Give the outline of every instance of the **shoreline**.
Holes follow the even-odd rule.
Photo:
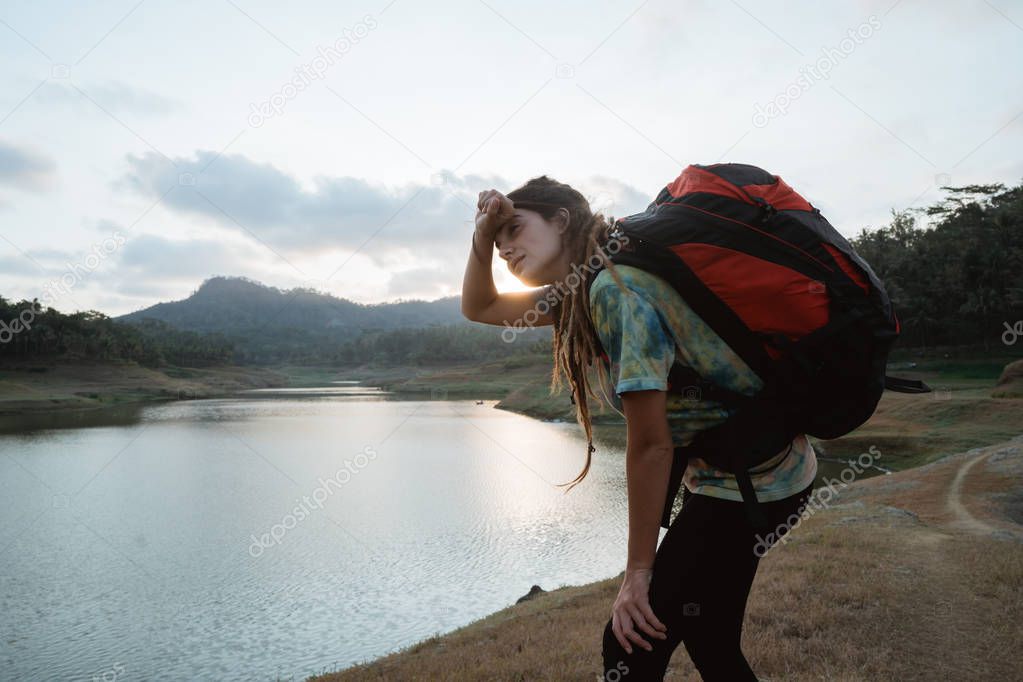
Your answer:
[[[543,353],[530,356],[479,363],[461,363],[439,366],[365,366],[340,368],[327,366],[245,366],[231,365],[197,368],[166,366],[157,369],[144,367],[133,361],[90,362],[62,360],[39,362],[8,363],[0,367],[0,416],[12,417],[38,412],[164,401],[228,397],[244,389],[321,387],[338,380],[353,380],[407,398],[498,400],[495,407],[544,421],[576,423],[576,415],[565,383],[557,394],[550,395],[551,358]],[[926,370],[923,361],[920,369],[908,370],[893,363],[889,369],[896,374],[928,380],[937,391],[950,388],[939,372]],[[593,425],[624,425],[623,418],[607,406],[590,400]],[[954,380],[957,388],[973,389],[992,386],[967,372]],[[1014,393],[992,387],[998,397],[1021,397]],[[1000,360],[987,358],[975,361],[979,367]],[[942,360],[935,358],[931,363],[938,366]]]
[[[248,388],[295,388],[326,385],[331,381],[358,381],[365,386],[377,386],[399,398],[466,399],[500,399],[494,406],[545,421],[575,422],[574,408],[565,394],[548,396],[550,374],[540,371],[550,360],[545,355],[529,362],[496,362],[425,369],[402,367],[381,368],[273,367],[163,368],[163,372],[140,367],[135,363],[49,363],[45,372],[30,371],[43,363],[0,368],[0,415],[5,419],[188,399],[226,397]],[[874,416],[851,436],[822,444],[812,441],[822,460],[867,450],[866,443],[880,444],[886,466],[893,466],[894,474],[876,477],[883,482],[902,474],[912,476],[961,455],[969,448],[951,449],[968,440],[972,452],[979,450],[976,444],[1023,439],[1023,413],[1017,400],[991,396],[998,393],[993,381],[969,376],[920,376],[942,393],[933,398],[886,392]],[[533,596],[442,635],[436,635],[399,651],[306,679],[310,682],[347,679],[348,673],[390,665],[398,657],[412,657],[481,628],[494,628],[525,617],[542,618],[546,611],[589,599],[595,591],[603,595],[622,573],[602,581],[538,591]],[[29,400],[11,400],[13,390],[31,381],[36,396]],[[624,425],[620,420],[599,420],[594,409],[595,432],[601,423]],[[859,483],[885,485],[870,478]],[[856,499],[851,488],[842,498]]]
[[[340,368],[313,366],[278,366],[264,367],[231,365],[194,368],[167,366],[158,369],[145,367],[133,362],[47,361],[0,365],[0,416],[14,417],[44,412],[97,408],[126,404],[226,397],[246,389],[324,387],[332,381],[354,380],[367,387],[378,387],[400,397],[428,397],[434,399],[498,399],[498,407],[543,420],[574,418],[574,412],[560,406],[520,404],[510,393],[535,392],[540,387],[534,376],[535,362],[513,368],[506,362],[447,366],[428,369],[413,367],[372,367]],[[572,408],[566,396],[564,403]]]
[[[443,650],[448,642],[468,641],[467,648],[471,650],[473,640],[495,641],[492,630],[511,627],[515,621],[533,621],[542,618],[548,610],[558,611],[578,602],[592,599],[595,594],[608,603],[613,601],[622,572],[615,576],[583,585],[563,586],[548,591],[537,585],[514,604],[446,633],[433,636],[394,652],[340,669],[308,677],[305,682],[338,682],[351,679],[391,679],[405,662],[414,666],[427,652]],[[931,410],[939,400],[939,407],[950,407],[945,402],[953,388],[980,411],[987,409],[985,402],[996,400],[1004,406],[1015,401],[991,381],[979,380],[972,376],[944,377],[940,373],[912,372],[913,366],[893,369],[895,374],[924,379],[937,391],[943,391],[935,398],[923,398],[915,395],[886,392],[870,420],[847,437],[824,443],[814,438],[810,439],[819,460],[843,463],[857,452],[866,451],[866,442],[882,442],[889,451],[904,445],[912,438],[920,438],[923,434],[893,439],[890,431],[898,431],[899,414],[915,404],[918,412]],[[885,475],[861,479],[856,483],[885,487],[926,470],[961,457],[962,451],[940,452],[938,444],[931,442],[909,451],[904,457],[895,458],[894,469],[881,469]],[[521,409],[524,403],[529,404],[528,391],[519,388],[509,399],[495,406],[547,421],[553,413],[574,423],[574,411],[531,410]],[[1008,434],[1004,431],[985,433],[991,437],[979,448],[974,441],[968,453],[997,447],[998,438],[1007,437],[1000,445],[1023,443],[1023,418],[1011,420]],[[857,493],[842,492],[841,505],[831,505],[835,508],[860,504]],[[953,421],[940,421],[930,425],[935,433],[955,428]],[[916,515],[899,507],[885,505],[882,514]],[[384,379],[375,383],[385,387],[391,385]],[[537,399],[537,387],[534,383],[532,399]],[[1023,526],[1017,537],[1023,544]],[[441,653],[440,658],[447,659],[451,654]],[[468,674],[463,679],[476,679]],[[830,518],[826,512],[821,518]],[[519,652],[525,644],[519,643]],[[601,422],[594,418],[595,426]]]
[[[145,367],[133,362],[104,362],[53,361],[47,362],[8,364],[0,366],[0,415],[10,417],[166,401],[171,400],[217,397],[248,388],[281,387],[287,380],[286,376],[270,369],[229,366],[202,368],[182,368],[170,366],[158,370]]]
[[[1023,673],[1023,659],[969,655],[979,647],[989,648],[992,636],[1009,648],[1023,621],[1023,603],[1010,596],[1023,585],[1023,517],[1015,508],[1023,498],[1023,432],[1010,439],[944,456],[928,464],[894,474],[855,481],[838,499],[793,528],[789,542],[768,552],[762,560],[745,618],[754,627],[744,629],[744,652],[763,678],[807,682],[820,679],[903,679],[959,672],[955,679],[1019,679]],[[622,573],[608,579],[541,592],[463,626],[370,660],[303,678],[305,682],[337,682],[403,679],[519,679],[556,680],[600,677],[600,634]],[[665,680],[699,680],[682,644],[673,655]],[[791,609],[777,610],[777,602],[793,603],[794,595],[802,595]],[[807,580],[826,588],[806,591]],[[900,642],[915,642],[900,653]],[[869,556],[884,557],[880,567]]]

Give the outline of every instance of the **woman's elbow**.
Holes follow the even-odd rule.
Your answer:
[[[632,460],[651,461],[659,461],[663,459],[671,458],[674,448],[672,442],[648,442],[629,446],[627,450],[627,458]]]

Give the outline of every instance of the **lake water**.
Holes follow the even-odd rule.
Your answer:
[[[339,386],[327,388],[253,392],[233,398],[165,403],[10,420],[0,429],[0,546],[0,678],[23,680],[293,680],[374,657],[460,626],[512,604],[535,583],[547,589],[612,577],[625,567],[627,521],[622,445],[600,442],[588,478],[567,495],[553,484],[574,479],[585,457],[585,442],[577,425],[546,423],[469,401],[399,401],[373,390]],[[593,632],[595,652],[599,652],[600,627]]]
[[[403,401],[375,389],[341,386],[250,391],[233,398],[134,405],[0,420],[0,680],[293,680],[377,657],[436,634],[450,631],[512,604],[535,583],[548,590],[612,577],[625,568],[627,505],[621,430],[599,433],[589,477],[566,496],[555,484],[575,478],[586,454],[581,428],[573,423],[546,423],[470,401]],[[821,461],[819,473],[837,478],[844,464]],[[599,628],[594,631],[594,651],[599,653]]]

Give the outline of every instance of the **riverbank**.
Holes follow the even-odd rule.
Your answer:
[[[82,362],[54,361],[8,364],[0,367],[0,416],[14,416],[68,409],[85,409],[154,401],[224,397],[243,390],[258,388],[296,388],[325,386],[334,381],[359,381],[409,399],[457,399],[498,400],[497,407],[543,420],[575,421],[575,413],[566,389],[556,396],[549,396],[550,358],[545,355],[526,358],[480,363],[464,363],[431,368],[415,367],[363,367],[339,369],[334,367],[296,366],[257,367],[249,366],[228,366],[201,368],[163,367],[158,369],[146,368],[134,362]],[[612,423],[618,420],[614,411],[595,409],[595,423]]]
[[[1023,423],[1020,382],[1004,382],[1005,366],[1016,358],[963,359],[938,357],[892,364],[891,374],[926,381],[934,392],[918,395],[886,392],[871,419],[847,437],[824,442],[811,439],[820,456],[841,461],[869,451],[879,453],[879,463],[897,473],[855,482],[834,505],[808,520],[801,541],[795,536],[786,549],[770,553],[761,567],[747,617],[746,652],[765,679],[807,680],[922,679],[954,673],[953,679],[1017,679],[1023,668],[995,651],[1015,651],[1020,644],[1023,578],[1023,502],[1021,438]],[[619,576],[604,581],[546,592],[452,632],[360,666],[312,678],[310,682],[336,682],[359,679],[593,679],[599,672],[599,636],[621,580]],[[547,385],[533,379],[497,406],[529,414],[530,405],[541,399]],[[435,382],[449,390],[463,380],[442,372],[380,381],[391,390]],[[682,648],[667,679],[699,680]],[[774,604],[792,602],[799,595],[798,610],[779,617]],[[538,416],[574,421],[574,412],[541,411]],[[830,585],[828,591],[805,596],[806,585]],[[1002,626],[999,636],[990,638],[984,628]],[[993,623],[985,620],[991,608],[1001,609]],[[961,623],[969,628],[963,637],[953,637]],[[1001,443],[978,451],[977,444]]]
[[[919,468],[854,482],[826,506],[794,528],[787,544],[771,550],[762,560],[750,597],[743,637],[744,653],[763,680],[795,682],[823,680],[1023,679],[1023,659],[1016,655],[1023,639],[1023,435],[1012,440],[943,457]],[[450,633],[435,637],[364,665],[309,678],[309,682],[440,679],[455,681],[496,680],[591,680],[600,678],[600,636],[621,581],[616,578],[542,593]],[[665,680],[699,681],[683,646],[674,655]]]
[[[369,386],[376,386],[398,395],[413,398],[499,400],[495,407],[543,420],[575,421],[575,408],[571,402],[569,388],[566,383],[556,395],[550,395],[552,359],[549,355],[536,355],[479,363],[469,363],[430,367],[390,367],[386,368],[362,367],[335,371],[332,376],[338,379],[358,380]],[[594,405],[595,423],[612,423],[621,418],[608,408],[601,409]]]
[[[771,610],[761,599],[749,622],[765,626],[760,635],[758,667],[770,679],[771,665],[785,666],[784,657],[774,657],[775,649],[803,658],[836,637],[840,650],[875,617],[884,618],[885,638],[867,637],[865,649],[904,657],[903,643],[897,635],[910,606],[892,601],[907,598],[883,585],[870,593],[870,581],[929,575],[925,560],[948,566],[951,593],[966,600],[963,587],[1019,600],[1021,558],[1001,547],[953,535],[954,542],[927,541],[942,547],[943,554],[913,555],[924,550],[915,532],[953,533],[963,529],[922,528],[896,534],[885,523],[904,518],[924,519],[935,490],[913,478],[982,444],[1003,442],[1023,432],[1019,385],[996,385],[1006,360],[990,358],[976,360],[935,359],[891,367],[893,375],[926,380],[936,391],[919,396],[886,392],[871,420],[845,438],[813,444],[821,456],[841,461],[868,451],[880,453],[879,464],[901,473],[860,481],[842,493],[839,504],[864,515],[859,522],[837,517],[835,530],[821,530],[813,553],[790,561],[779,558],[776,573],[763,572],[774,587],[789,585],[788,591],[768,592],[768,599],[791,599],[797,587],[828,582],[844,618],[832,622],[804,609],[800,616],[823,631],[801,629],[798,619],[764,620]],[[26,414],[63,408],[98,407],[155,400],[214,397],[249,388],[323,386],[332,381],[354,380],[389,390],[399,397],[445,399],[499,399],[498,407],[540,418],[575,422],[574,409],[565,392],[549,397],[550,359],[546,356],[469,366],[338,369],[326,367],[226,368],[149,370],[133,364],[67,365],[36,372],[29,367],[0,369],[0,411],[14,409]],[[427,640],[394,655],[321,679],[411,679],[434,676],[431,666],[452,665],[440,654],[480,658],[476,668],[460,661],[468,679],[588,679],[599,651],[599,629],[615,594],[619,577],[596,583],[552,591],[443,636]],[[991,527],[1004,532],[993,539],[1007,541],[1015,531],[1003,521],[1023,522],[1023,497],[1014,479],[987,468],[1009,457],[1003,453],[949,473],[947,484],[960,492],[948,505],[965,530]],[[905,679],[916,675],[869,666],[854,652],[839,653],[828,668],[807,668],[783,679]],[[858,499],[859,485],[887,485],[877,481],[899,481],[886,500]],[[564,645],[564,654],[537,655],[540,638],[549,636]],[[594,404],[597,420],[624,432],[619,415]],[[883,559],[897,575],[868,573],[863,556]],[[977,678],[1007,672],[982,660]],[[795,539],[775,555],[786,558],[798,544]],[[917,636],[934,639],[935,632],[919,625]],[[854,584],[845,585],[843,569],[853,570]],[[997,556],[996,565],[979,563],[983,556]],[[865,530],[863,536],[847,533],[846,525]],[[968,645],[988,651],[976,635]],[[805,608],[830,608],[819,599]],[[909,590],[920,601],[932,593]],[[817,561],[822,567],[807,572],[804,565]],[[929,654],[923,649],[912,654],[921,660]],[[600,620],[594,641],[593,620]],[[1016,591],[1005,593],[1005,580]],[[1018,605],[1008,609],[1016,618]]]
[[[429,367],[365,367],[349,368],[296,366],[187,368],[165,367],[155,371],[132,362],[88,363],[49,362],[0,367],[0,416],[13,417],[56,410],[96,408],[153,401],[223,397],[246,389],[326,386],[335,381],[357,381],[408,399],[497,400],[496,407],[542,420],[575,423],[576,417],[567,385],[556,395],[550,395],[551,357],[542,354],[482,363],[467,363]],[[933,393],[920,395],[885,392],[872,419],[848,436],[825,442],[810,438],[820,456],[840,460],[854,458],[872,446],[883,452],[885,469],[902,470],[928,463],[948,453],[1010,438],[1023,431],[1023,413],[1017,400],[1023,397],[1023,376],[1010,384],[996,385],[1005,366],[1017,356],[945,357],[941,353],[892,364],[890,372],[898,376],[923,380],[935,389]],[[590,401],[593,424],[610,431],[624,430],[622,417],[602,403]]]
[[[843,460],[857,457],[872,446],[884,453],[882,463],[888,469],[901,470],[923,465],[947,454],[1011,438],[1023,432],[1023,379],[998,385],[1006,366],[1020,358],[1008,355],[967,358],[948,357],[941,351],[930,357],[900,358],[890,366],[889,373],[898,377],[925,381],[934,391],[927,394],[907,394],[885,391],[872,418],[848,436],[828,441],[810,439],[820,456]],[[526,359],[469,366],[422,368],[359,369],[331,372],[332,379],[358,380],[402,396],[447,399],[498,399],[496,407],[540,419],[576,423],[575,408],[571,403],[567,386],[557,395],[549,396],[551,359],[544,355]],[[605,405],[589,401],[594,424],[624,427],[623,418]]]
[[[101,408],[110,406],[166,400],[209,398],[251,388],[283,387],[290,384],[289,376],[281,372],[264,368],[231,366],[206,368],[188,368],[168,367],[158,370],[143,367],[134,362],[81,362],[49,361],[3,365],[0,369],[0,416],[17,416],[56,410]]]

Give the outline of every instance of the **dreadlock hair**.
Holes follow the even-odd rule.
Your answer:
[[[627,290],[603,247],[608,243],[615,220],[600,213],[594,214],[587,199],[578,191],[545,175],[533,179],[506,195],[516,207],[536,211],[547,220],[553,219],[562,207],[569,212],[568,228],[562,233],[562,248],[568,252],[574,270],[564,280],[554,283],[554,288],[566,296],[551,307],[554,326],[552,341],[553,369],[549,395],[554,395],[562,386],[562,373],[567,377],[571,387],[577,422],[584,428],[588,444],[585,466],[575,479],[558,487],[567,486],[566,493],[584,479],[590,469],[594,445],[587,394],[599,402],[601,398],[593,392],[587,373],[598,355],[598,347],[594,342],[596,336],[589,310],[589,288],[592,278],[583,275],[602,266],[607,268],[620,289]],[[598,379],[605,395],[609,395],[605,372],[597,371]],[[574,278],[578,281],[575,285],[568,284]]]

